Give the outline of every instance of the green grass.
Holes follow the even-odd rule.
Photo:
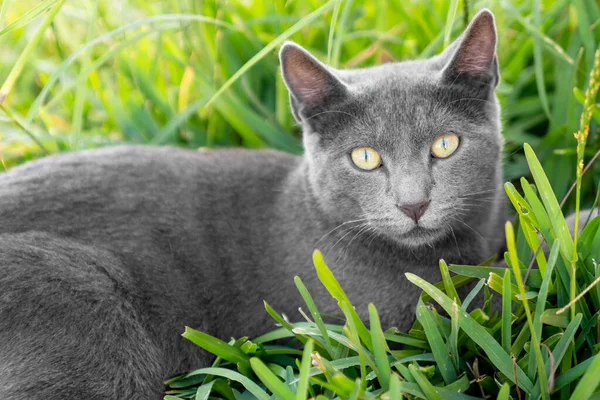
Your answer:
[[[416,1],[392,0],[283,1],[95,0],[4,0],[0,6],[0,161],[4,169],[50,153],[122,143],[168,144],[193,148],[230,146],[271,147],[300,154],[300,132],[289,111],[287,92],[279,74],[276,50],[285,39],[293,39],[335,67],[352,68],[374,65],[390,59],[403,60],[435,55],[456,37],[476,10],[488,6],[496,15],[499,37],[498,53],[502,79],[497,91],[503,108],[506,192],[517,213],[516,226],[507,226],[509,268],[440,265],[443,282],[433,285],[411,274],[407,278],[425,291],[421,302],[416,306],[417,322],[409,333],[401,333],[379,326],[376,307],[370,306],[370,324],[361,321],[339,284],[316,252],[316,271],[347,319],[343,326],[325,325],[302,281],[295,280],[313,320],[289,324],[268,304],[265,310],[283,326],[258,338],[231,340],[228,344],[188,328],[184,336],[218,356],[213,366],[169,381],[169,398],[270,399],[339,398],[344,399],[397,398],[464,399],[486,395],[503,399],[583,399],[599,397],[598,314],[600,303],[597,262],[600,252],[600,218],[591,219],[573,238],[565,227],[563,213],[597,203],[600,165],[594,163],[584,175],[583,168],[600,149],[598,91],[600,68],[591,76],[595,52],[600,42],[600,6],[596,0]],[[488,304],[468,312],[467,306],[478,291],[502,298],[502,314],[492,313]],[[457,299],[454,284],[468,280],[479,282],[467,298]],[[574,181],[577,188],[564,207],[559,202]],[[548,258],[538,249],[542,239],[552,250]],[[273,341],[287,338],[291,342],[285,348]],[[438,302],[445,315],[426,303]],[[390,349],[389,343],[401,344],[400,349]]]

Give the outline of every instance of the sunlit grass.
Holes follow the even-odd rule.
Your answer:
[[[416,397],[460,399],[485,394],[500,398],[573,398],[599,397],[598,312],[600,305],[597,262],[600,251],[600,218],[592,219],[575,238],[568,233],[559,202],[577,177],[576,195],[569,198],[566,209],[592,206],[597,195],[600,166],[593,164],[584,176],[582,168],[600,148],[597,78],[589,79],[600,37],[600,6],[596,0],[522,1],[386,1],[284,1],[104,0],[62,1],[4,0],[0,6],[0,165],[6,168],[49,153],[123,143],[165,144],[189,147],[220,146],[270,147],[300,153],[300,132],[289,111],[287,92],[278,72],[277,47],[286,37],[299,42],[323,60],[339,68],[357,68],[389,61],[433,56],[458,35],[475,11],[486,6],[495,13],[499,36],[500,83],[497,92],[502,102],[505,145],[505,172],[507,193],[517,213],[517,226],[508,226],[510,269],[440,265],[444,283],[434,286],[413,275],[408,278],[427,293],[417,308],[417,323],[410,333],[397,333],[378,326],[376,307],[370,307],[370,325],[359,320],[349,300],[318,256],[314,259],[320,278],[336,298],[347,321],[344,327],[324,324],[301,281],[296,282],[315,322],[289,325],[270,305],[265,308],[283,327],[258,339],[231,341],[232,350],[222,353],[214,366],[170,383],[172,396],[206,398],[211,395],[235,399],[232,390],[249,392],[246,398],[304,398],[317,395],[347,399]],[[493,314],[487,305],[468,313],[465,308],[477,291],[491,291],[503,296],[502,314]],[[471,295],[454,304],[454,283],[462,279],[479,280]],[[187,329],[185,337],[210,350],[214,339]],[[306,348],[273,348],[271,341],[292,336]],[[283,352],[301,364],[280,365],[270,356]],[[447,311],[446,317],[424,303],[432,299]],[[386,340],[404,344],[402,350],[389,350]],[[542,240],[552,249],[548,258],[539,249]],[[531,262],[538,268],[525,270]]]

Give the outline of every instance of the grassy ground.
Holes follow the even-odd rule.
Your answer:
[[[180,145],[185,147],[220,146],[270,147],[300,153],[300,134],[288,109],[286,90],[278,73],[276,50],[286,37],[295,40],[332,65],[345,69],[432,55],[443,49],[464,27],[469,18],[481,7],[491,8],[497,19],[502,82],[497,91],[502,103],[506,144],[505,169],[506,190],[518,216],[516,229],[507,225],[509,269],[440,265],[444,282],[435,287],[413,275],[406,276],[428,294],[422,300],[438,302],[447,312],[445,317],[422,303],[417,306],[417,322],[409,334],[382,330],[373,306],[369,328],[353,314],[351,303],[316,253],[316,270],[347,318],[345,326],[324,326],[301,282],[296,281],[310,312],[307,323],[290,325],[268,306],[267,310],[283,327],[252,342],[240,338],[227,344],[188,328],[184,336],[219,356],[213,368],[170,381],[170,398],[269,399],[272,394],[287,400],[318,396],[351,399],[441,398],[466,399],[487,394],[499,398],[599,399],[600,365],[598,324],[600,303],[598,256],[600,252],[600,217],[592,220],[579,235],[569,235],[558,204],[575,178],[579,185],[565,206],[569,209],[594,205],[600,176],[600,164],[594,164],[584,176],[582,169],[600,149],[598,91],[600,87],[600,55],[594,75],[590,76],[600,37],[600,6],[596,0],[481,1],[401,0],[262,1],[132,0],[4,0],[0,6],[0,160],[5,168],[51,153],[125,142]],[[471,279],[479,281],[472,294],[482,291],[502,297],[502,312],[494,315],[488,304],[467,314],[467,305],[473,297],[455,300],[454,286]],[[272,339],[292,337],[302,349],[272,345]],[[540,235],[552,250],[549,258],[537,253]],[[388,349],[389,341],[403,344],[399,351]],[[529,273],[527,265],[538,267]]]
[[[376,64],[389,59],[401,60],[434,55],[455,38],[470,17],[481,7],[489,7],[496,14],[499,34],[499,53],[502,81],[497,91],[502,101],[506,143],[506,178],[511,180],[527,173],[521,145],[528,141],[537,151],[558,195],[562,197],[574,176],[574,141],[571,135],[579,124],[581,92],[592,64],[593,53],[600,40],[600,6],[593,0],[527,1],[368,1],[288,1],[102,0],[62,1],[4,0],[0,10],[0,79],[6,79],[19,59],[22,67],[2,88],[4,112],[0,121],[0,150],[6,167],[51,152],[85,148],[120,142],[170,144],[192,147],[241,145],[248,147],[269,146],[293,152],[300,152],[298,127],[294,125],[287,103],[287,93],[278,74],[276,48],[285,36],[297,41],[334,66],[350,68]],[[598,168],[583,181],[583,203],[592,203],[596,186]],[[588,156],[600,147],[596,130],[592,128]],[[250,59],[257,61],[252,67],[239,71]],[[232,83],[227,90],[214,95],[226,82]],[[56,16],[36,15],[48,9]],[[254,58],[266,46],[270,47],[258,59]]]

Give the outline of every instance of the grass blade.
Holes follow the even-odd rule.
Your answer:
[[[445,261],[441,259],[439,262],[440,269],[442,278],[447,295],[452,299],[459,305],[461,304],[460,299],[456,290],[452,282],[449,272],[448,267]]]
[[[250,361],[250,365],[257,376],[274,395],[283,400],[295,400],[294,393],[258,358],[252,358]]]
[[[600,356],[597,354],[585,373],[580,380],[570,398],[570,400],[586,400],[590,398],[600,383]]]
[[[58,2],[60,0],[44,0],[39,3],[30,9],[22,15],[0,30],[0,36],[22,27],[26,25],[38,16]],[[4,21],[5,7],[9,7],[10,1],[3,1],[2,4],[3,12],[0,21]]]
[[[371,328],[371,336],[373,347],[373,353],[375,358],[375,362],[377,366],[379,381],[383,390],[389,390],[390,373],[391,375],[390,365],[387,354],[387,345],[381,326],[378,314],[373,303],[368,305]]]
[[[294,279],[297,288],[304,300],[311,314],[325,341],[326,345],[326,349],[330,356],[333,356],[334,354],[333,348],[329,339],[326,328],[320,313],[317,308],[311,295],[306,287],[303,283],[300,277],[296,276]]]
[[[509,355],[495,339],[490,335],[488,331],[474,320],[468,313],[459,308],[458,315],[461,329],[476,343],[482,348],[496,368],[500,371],[510,380],[515,384],[515,378],[513,375],[513,362]],[[447,313],[452,313],[452,301],[442,292],[433,285],[411,273],[405,273],[406,278],[429,294],[429,296],[442,306]],[[517,366],[516,371],[519,386],[529,393],[533,388],[533,384],[520,367]]]
[[[451,0],[451,1],[448,7],[448,12],[446,20],[446,23],[444,31],[444,48],[448,47],[450,43],[450,39],[454,22],[455,21],[458,7],[458,0]]]
[[[411,363],[408,367],[410,372],[417,383],[423,392],[426,399],[431,400],[443,400],[443,398],[438,391],[436,387],[432,385],[426,377]]]
[[[505,351],[509,354],[511,350],[512,336],[512,314],[511,309],[512,303],[510,275],[510,270],[506,269],[503,280],[502,303],[502,326],[501,335],[502,345]]]
[[[333,298],[337,300],[340,305],[345,302],[348,306],[349,311],[356,326],[357,331],[368,350],[373,351],[371,336],[365,325],[359,317],[346,294],[337,280],[325,263],[321,252],[317,250],[313,253],[313,262],[320,280],[327,289]]]
[[[223,359],[238,365],[243,373],[249,372],[249,357],[242,351],[238,348],[234,347],[223,341],[205,333],[193,329],[187,326],[182,336],[211,353]]]
[[[448,357],[449,351],[444,342],[431,312],[424,304],[417,306],[417,320],[421,323],[435,359],[439,370],[446,384],[450,384],[457,380],[456,372],[451,360],[452,359]]]
[[[553,190],[543,169],[531,146],[525,143],[524,147],[525,155],[530,169],[533,176],[541,198],[548,214],[549,219],[557,238],[560,242],[561,254],[565,260],[570,261],[573,249],[573,240]],[[572,275],[570,269],[568,274]]]
[[[26,63],[29,59],[33,51],[39,44],[46,30],[50,25],[64,4],[65,0],[59,0],[50,10],[46,15],[33,36],[29,41],[26,47],[22,51],[19,57],[12,68],[5,81],[0,89],[0,104],[4,103],[8,95],[11,91],[16,81],[20,75]]]
[[[542,399],[546,399],[547,378],[542,356],[541,352],[539,336],[535,328],[529,305],[529,301],[526,299],[525,290],[522,280],[515,246],[514,231],[511,223],[507,222],[505,227],[506,231],[506,238],[507,246],[513,269],[521,297],[531,335],[531,347],[534,349],[530,353],[530,362],[528,370],[528,376],[533,380],[535,377],[535,364],[531,360],[534,356],[538,367],[538,373],[541,390]]]
[[[537,36],[533,36],[533,47],[534,65],[537,87],[540,100],[543,109],[547,117],[551,120],[552,116],[549,105],[544,76],[542,46],[542,40]],[[541,25],[540,4],[540,0],[534,0],[533,10],[534,16],[534,23],[537,28]]]
[[[313,341],[309,340],[305,345],[302,358],[298,379],[298,383],[296,393],[296,400],[304,400],[307,398],[309,382],[309,373],[311,365],[311,359],[313,348]]]
[[[210,367],[196,370],[186,375],[186,378],[198,375],[205,375],[222,377],[232,381],[235,381],[241,384],[253,395],[260,400],[269,400],[270,396],[254,382],[252,380],[238,372],[230,370],[231,369]]]
[[[204,109],[208,107],[236,81],[252,67],[268,54],[280,45],[292,35],[311,23],[338,2],[338,0],[331,0],[316,10],[307,15],[283,33],[273,40],[266,46],[256,54],[248,61],[222,85],[203,108]]]

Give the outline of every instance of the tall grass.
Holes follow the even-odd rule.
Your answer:
[[[502,81],[497,91],[502,101],[506,147],[505,175],[510,181],[528,173],[522,146],[527,140],[536,150],[559,198],[564,195],[574,174],[575,146],[568,133],[577,131],[585,80],[592,66],[594,52],[600,41],[600,7],[596,0],[524,1],[418,1],[382,0],[365,2],[350,0],[312,1],[204,1],[182,0],[148,1],[136,0],[62,1],[4,0],[0,9],[0,79],[4,80],[0,93],[4,112],[0,121],[0,151],[6,167],[52,152],[99,146],[117,142],[167,144],[190,147],[221,146],[270,147],[300,153],[299,129],[294,123],[287,104],[287,93],[278,73],[277,46],[286,37],[297,41],[334,66],[342,68],[362,67],[387,61],[427,57],[439,52],[463,29],[468,18],[481,7],[490,7],[497,17]],[[599,167],[595,167],[581,182],[582,203],[589,206],[595,197]],[[588,141],[587,158],[599,147],[596,125],[592,125]],[[593,111],[597,123],[600,112]]]
[[[591,74],[600,37],[600,6],[596,0],[417,1],[383,0],[364,2],[353,0],[308,1],[81,0],[4,0],[0,6],[0,160],[5,168],[51,153],[119,143],[167,144],[190,147],[221,146],[270,147],[300,153],[300,132],[290,113],[275,51],[284,39],[292,38],[335,67],[352,68],[434,55],[454,39],[479,7],[490,7],[497,17],[502,82],[497,91],[503,107],[506,191],[517,213],[517,226],[507,225],[507,269],[478,266],[449,266],[439,263],[444,281],[434,286],[411,274],[407,278],[424,290],[413,329],[408,334],[382,329],[374,306],[370,307],[370,327],[361,321],[317,252],[315,258],[316,270],[347,318],[345,326],[324,325],[301,281],[296,280],[313,320],[290,325],[267,304],[267,310],[283,327],[259,338],[231,340],[229,347],[205,334],[189,329],[183,335],[218,356],[214,366],[168,381],[171,398],[272,398],[294,399],[338,397],[344,399],[396,398],[465,399],[474,397],[587,399],[599,397],[600,363],[598,340],[600,218],[593,219],[572,237],[566,227],[560,200],[575,179],[575,195],[568,198],[566,207],[578,209],[596,204],[600,166],[589,162],[600,147],[598,92],[600,66]],[[502,313],[493,313],[489,303],[468,313],[467,307],[478,292],[502,297]],[[453,284],[470,278],[479,282],[468,297],[457,300]],[[304,348],[273,346],[273,340],[290,337]],[[548,258],[539,250],[542,240],[552,249]],[[446,311],[445,315],[426,305],[435,301]],[[400,350],[391,350],[388,341],[402,344]]]

